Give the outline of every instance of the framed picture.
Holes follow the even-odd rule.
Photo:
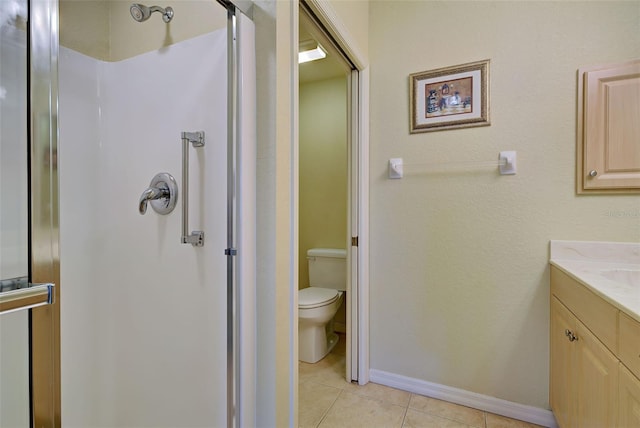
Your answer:
[[[476,62],[416,73],[410,75],[410,103],[411,115],[410,132],[415,133],[435,131],[450,129],[490,125],[489,110],[489,67],[490,59]]]

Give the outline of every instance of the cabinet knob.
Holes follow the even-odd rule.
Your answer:
[[[570,342],[572,342],[578,340],[577,336],[574,335],[573,332],[568,329],[566,329],[565,332],[565,336],[567,336]]]
[[[596,170],[592,170],[589,172],[589,176],[592,177],[596,177],[598,173]]]

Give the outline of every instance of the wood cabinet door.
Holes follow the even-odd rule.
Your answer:
[[[618,420],[620,428],[635,428],[640,427],[640,381],[622,364],[619,365],[619,407]]]
[[[577,397],[578,408],[577,413],[577,426],[582,428],[590,427],[597,428],[617,426],[618,402],[618,360],[582,323],[578,322],[576,363]]]
[[[619,316],[619,351],[618,355],[621,361],[636,377],[640,377],[640,323],[625,314],[621,312]]]
[[[550,404],[557,422],[561,428],[575,427],[576,415],[576,398],[575,387],[576,383],[575,358],[576,341],[571,342],[566,332],[576,333],[576,319],[573,315],[556,297],[552,296],[551,301],[551,320],[550,343],[551,350],[550,355]]]
[[[580,79],[584,79],[584,85],[579,87],[579,100],[583,96],[583,104],[579,106],[579,119],[578,152],[582,152],[582,157],[579,161],[578,181],[584,186],[577,191],[596,191],[611,190],[637,192],[640,188],[640,102],[640,60],[618,65],[580,70]]]

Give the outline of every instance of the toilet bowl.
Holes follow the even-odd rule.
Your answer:
[[[338,336],[333,330],[333,319],[344,299],[346,288],[346,251],[342,249],[331,249],[321,248],[308,250],[307,255],[309,267],[309,281],[310,287],[299,290],[298,297],[299,343],[299,360],[309,363],[316,363],[326,356],[338,342]]]
[[[316,287],[309,287],[299,291],[299,308],[298,312],[299,322],[299,359],[304,362],[311,363],[316,363],[329,353],[338,342],[338,336],[333,330],[333,319],[343,300],[344,292],[333,289],[328,289]]]

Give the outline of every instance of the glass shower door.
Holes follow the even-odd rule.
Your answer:
[[[0,293],[5,296],[15,294],[15,290],[24,289],[28,284],[28,178],[27,155],[28,151],[27,124],[27,0],[4,2],[0,3]],[[29,426],[29,372],[28,313],[23,311],[0,315],[0,426],[25,427]]]
[[[0,426],[24,427],[55,419],[54,403],[58,396],[53,385],[57,352],[52,340],[58,330],[54,315],[59,308],[54,303],[54,287],[52,283],[38,284],[33,282],[56,282],[57,238],[57,215],[55,162],[56,130],[55,75],[55,55],[50,54],[57,49],[57,6],[54,0],[5,0],[0,2]],[[42,305],[48,306],[27,311]]]

